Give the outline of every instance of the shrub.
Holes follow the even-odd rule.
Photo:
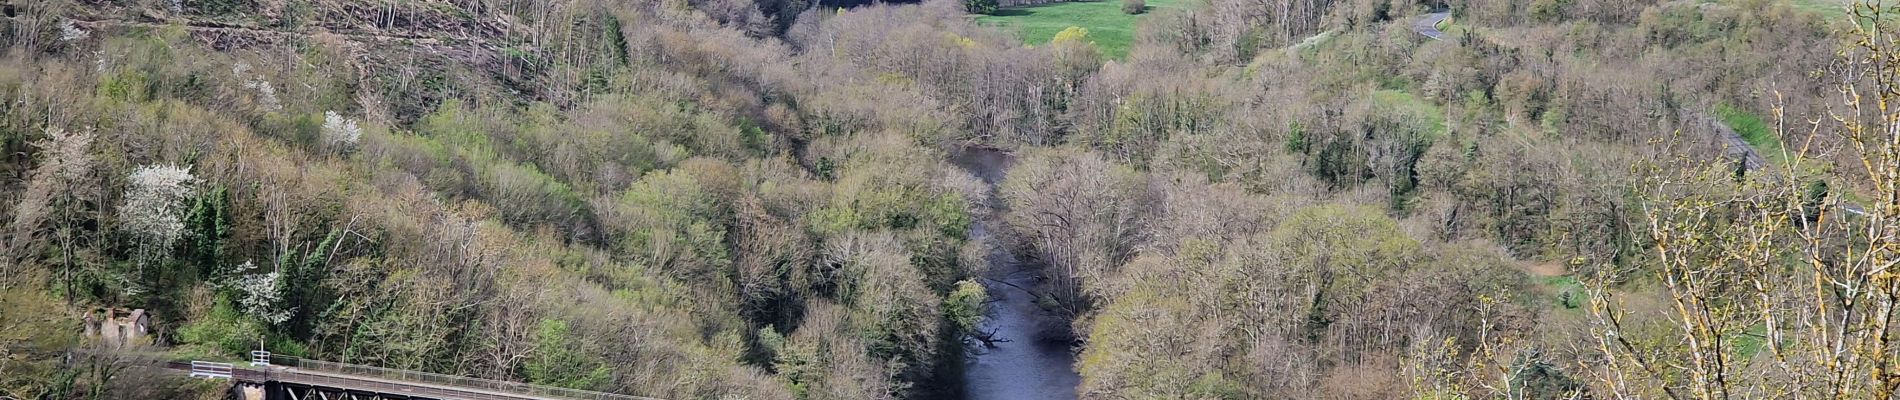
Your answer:
[[[1121,8],[1122,12],[1133,15],[1141,14],[1145,12],[1146,7],[1145,0],[1123,0]]]
[[[955,326],[965,332],[976,332],[985,313],[983,309],[989,298],[986,289],[980,284],[972,280],[963,280],[956,283],[955,289],[948,295],[944,302],[943,313]]]
[[[964,0],[964,4],[966,12],[978,14],[992,14],[996,12],[998,7],[998,2],[995,0]]]
[[[1078,43],[1086,43],[1089,37],[1089,31],[1085,28],[1077,26],[1070,26],[1059,32],[1051,39],[1051,44]]]
[[[179,343],[200,345],[226,355],[242,354],[256,344],[256,340],[265,335],[264,327],[254,321],[245,317],[229,297],[219,297],[211,311],[205,317],[194,320],[180,327],[177,332]]]
[[[534,352],[523,362],[522,369],[529,381],[534,383],[569,388],[590,389],[599,387],[610,379],[612,370],[605,362],[587,348],[589,344],[585,337],[573,331],[564,320],[543,319],[533,334]]]

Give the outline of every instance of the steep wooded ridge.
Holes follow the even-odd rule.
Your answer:
[[[131,345],[197,359],[237,357],[257,347],[313,359],[666,398],[863,399],[955,397],[990,302],[980,279],[999,250],[1041,269],[1020,281],[1058,327],[1037,340],[1074,338],[1082,398],[1495,397],[1768,397],[1888,391],[1888,333],[1896,281],[1872,268],[1894,258],[1899,144],[1879,135],[1887,125],[1829,122],[1891,115],[1840,104],[1842,88],[1892,88],[1891,46],[1799,8],[1780,1],[1469,0],[1456,3],[1440,41],[1414,33],[1417,19],[1447,3],[1399,0],[1213,0],[1147,14],[1125,59],[1105,58],[1079,27],[1033,45],[970,19],[968,1],[863,6],[803,0],[11,0],[0,12],[0,376],[0,396],[26,399],[214,397],[219,388],[141,369],[111,348]],[[979,238],[969,232],[992,187],[946,160],[972,145],[1014,156]],[[104,308],[147,309],[155,336],[123,341],[88,337],[83,318]],[[1711,109],[1764,157],[1746,169],[1725,158]],[[1822,351],[1831,335],[1856,335],[1853,357]],[[1872,284],[1800,297],[1802,283]],[[1848,219],[1825,210],[1846,198],[1868,210]]]

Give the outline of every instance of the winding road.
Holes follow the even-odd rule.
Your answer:
[[[1433,13],[1427,14],[1414,22],[1413,29],[1415,32],[1434,40],[1441,40],[1445,33],[1437,28],[1438,24],[1450,18],[1450,11],[1442,11]]]

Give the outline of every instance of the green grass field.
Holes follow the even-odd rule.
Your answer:
[[[982,24],[996,26],[1015,32],[1027,43],[1034,45],[1046,44],[1057,33],[1071,26],[1078,26],[1088,30],[1090,39],[1105,56],[1117,59],[1125,58],[1133,40],[1138,19],[1168,8],[1181,7],[1181,0],[1147,0],[1148,11],[1140,15],[1129,15],[1120,11],[1120,0],[1096,0],[1058,3],[998,10],[994,15],[978,16],[977,21]]]
[[[1847,15],[1846,10],[1847,5],[1851,4],[1852,0],[1788,0],[1789,4],[1794,8],[1798,10],[1815,13],[1827,18],[1835,20],[1840,20],[1845,19]]]

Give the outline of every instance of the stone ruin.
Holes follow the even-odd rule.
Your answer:
[[[115,347],[136,346],[151,343],[151,316],[145,309],[135,309],[105,308],[88,311],[84,316],[85,333],[88,338],[95,338]]]

